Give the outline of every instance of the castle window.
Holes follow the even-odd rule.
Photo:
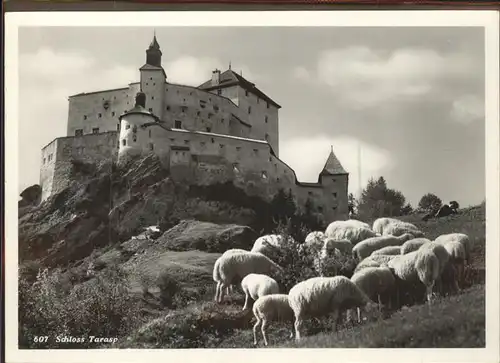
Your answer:
[[[115,112],[113,110],[112,112],[112,116],[115,116]]]
[[[242,150],[241,149],[241,147],[237,146],[236,149],[238,151]]]
[[[209,113],[208,114],[208,118],[210,119],[211,118],[213,114]]]
[[[151,96],[151,99],[154,100],[154,96]]]
[[[258,98],[260,97],[255,98],[257,99],[257,104],[259,104],[260,99]]]
[[[149,108],[149,112],[153,112],[153,109],[151,108]]]
[[[276,180],[278,183],[280,180],[279,176]]]
[[[211,138],[211,142],[214,143],[215,142],[214,138]]]
[[[206,144],[206,142],[201,142],[200,144],[203,148]]]
[[[332,182],[334,182],[335,184],[336,180],[335,177],[334,179],[333,177]]]
[[[134,125],[132,131],[133,129],[133,133],[137,133],[137,125]]]
[[[248,98],[249,94],[249,93],[246,89],[245,92],[245,96],[247,96]]]
[[[84,115],[83,118],[85,120],[87,120],[87,115]]]
[[[206,127],[206,131],[209,132],[211,132],[211,127]]]
[[[174,138],[170,138],[170,141],[173,142],[176,140]]]
[[[214,111],[217,111],[215,112],[219,111],[219,107],[216,105],[213,106]]]
[[[188,145],[189,144],[189,140],[184,140],[184,144]]]
[[[130,129],[130,124],[127,123],[125,126],[125,129]]]
[[[270,163],[272,160],[272,158],[270,156],[269,159]]]
[[[181,106],[181,112],[185,113],[187,109],[187,107],[185,106]]]
[[[224,147],[224,145],[222,144],[220,144],[220,148],[223,149]]]
[[[202,100],[201,101],[200,99],[199,104],[201,108],[205,108],[206,106],[206,101]]]
[[[258,154],[258,149],[253,149],[254,153],[257,154]]]
[[[165,92],[168,92],[168,88],[164,89],[167,91]]]
[[[266,133],[265,136],[266,141],[269,141],[269,134]]]
[[[122,145],[125,146],[126,146],[126,139],[123,139],[122,141]]]
[[[137,136],[135,133],[133,136],[133,142],[136,142],[137,140]]]
[[[153,83],[153,86],[157,85],[155,84],[157,83]]]
[[[218,88],[217,93],[219,96],[222,94],[222,90],[220,89],[219,90]]]
[[[267,179],[267,174],[264,170],[262,173],[263,174],[261,174],[263,179]]]
[[[197,111],[197,116],[200,116],[200,111]]]
[[[175,128],[180,129],[182,128],[182,122],[178,120],[175,120]]]
[[[337,193],[335,192],[333,193],[332,193],[334,198],[337,198]]]
[[[149,131],[149,138],[151,138],[151,128]]]
[[[155,148],[154,147],[153,143],[149,143],[149,147],[151,151]]]
[[[310,191],[309,190],[308,195],[312,196],[314,194]]]
[[[269,102],[267,102],[267,107],[269,110],[270,104],[269,106]]]
[[[92,131],[93,134],[98,134],[99,132],[99,128],[93,128]]]
[[[151,80],[154,78],[150,77],[150,81]]]
[[[98,113],[98,117],[101,118],[102,116],[102,114],[100,113]]]
[[[220,122],[223,123],[224,123],[224,119],[221,119]]]
[[[248,114],[252,113],[251,112],[251,106],[249,106],[248,109]]]
[[[83,136],[83,129],[76,129],[75,132],[75,136]]]
[[[321,212],[323,211],[323,207],[319,206],[318,207],[318,211]]]
[[[43,164],[47,163],[46,162],[46,158],[43,158]]]
[[[166,110],[169,111],[170,110],[170,106],[166,106]]]
[[[265,123],[268,123],[268,117],[266,114],[265,119]]]

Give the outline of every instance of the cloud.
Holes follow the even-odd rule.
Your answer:
[[[299,80],[306,82],[310,81],[312,77],[308,69],[302,66],[297,66],[299,67],[294,67],[292,71],[292,77]]]
[[[380,176],[383,169],[391,168],[394,162],[389,152],[382,148],[367,143],[351,137],[339,137],[329,138],[324,136],[309,138],[294,138],[286,141],[280,147],[280,158],[294,169],[299,180],[303,182],[316,182],[329,154],[332,145],[336,156],[349,174],[349,192],[357,193],[360,186],[359,182],[358,161],[358,146],[361,150],[361,186],[365,186],[370,177],[376,177]]]
[[[452,119],[457,122],[463,124],[468,124],[480,120],[484,120],[485,114],[485,105],[484,100],[475,95],[470,94],[462,96],[453,102],[451,113]]]
[[[396,102],[406,99],[412,99],[431,93],[443,81],[459,79],[470,76],[474,64],[469,58],[459,53],[441,54],[435,50],[418,48],[402,48],[389,52],[379,52],[366,46],[355,46],[328,50],[320,53],[315,68],[310,70],[300,67],[296,68],[294,72],[295,77],[303,80],[307,79],[306,75],[312,74],[316,82],[330,87],[333,93],[343,101],[356,108],[371,106],[375,106],[382,102]]]

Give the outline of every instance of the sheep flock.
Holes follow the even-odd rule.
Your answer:
[[[437,293],[442,292],[445,285],[455,293],[460,291],[466,264],[470,262],[471,240],[464,233],[452,233],[440,236],[433,240],[429,239],[415,225],[392,218],[378,218],[372,225],[352,219],[330,223],[325,231],[313,231],[301,242],[277,234],[258,237],[251,250],[229,249],[214,263],[213,278],[216,285],[215,301],[222,304],[225,293],[230,295],[233,286],[240,286],[245,296],[244,311],[251,310],[256,321],[253,328],[254,344],[258,344],[258,334],[259,326],[265,345],[268,345],[267,329],[272,322],[288,322],[291,329],[290,337],[300,341],[306,320],[311,318],[318,319],[334,317],[333,331],[343,318],[344,311],[348,320],[353,319],[354,312],[358,323],[362,322],[362,314],[374,309],[379,311],[401,307],[401,298],[413,294],[415,299],[425,300],[431,306]],[[285,276],[287,268],[279,258],[281,252],[285,253],[284,248],[286,242],[291,243],[299,256],[309,255],[314,276],[300,281],[286,291],[280,283]],[[345,257],[355,262],[355,267],[348,277],[338,271],[325,269],[325,264]],[[423,289],[415,289],[419,284]]]

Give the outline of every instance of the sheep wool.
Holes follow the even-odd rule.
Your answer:
[[[415,225],[407,222],[398,221],[390,223],[384,227],[382,235],[388,235],[399,236],[406,233],[410,233],[415,237],[424,237],[424,233],[418,229]]]
[[[405,242],[401,247],[401,254],[405,254],[416,251],[423,245],[431,242],[432,241],[426,238],[415,238]]]
[[[392,223],[396,223],[401,222],[398,220],[393,218],[385,217],[381,217],[383,218],[379,218],[374,221],[372,229],[373,231],[382,235],[385,227],[390,224]]]
[[[354,271],[354,273],[355,273],[365,268],[370,267],[378,267],[384,264],[386,264],[391,260],[397,256],[395,255],[370,255],[370,256],[364,259],[360,262],[357,265]]]
[[[371,229],[370,225],[364,222],[354,219],[347,219],[349,220],[335,221],[331,223],[330,223],[329,227],[333,229],[340,228],[338,227],[342,228],[347,225],[364,228]]]
[[[305,239],[305,242],[299,246],[299,252],[303,252],[307,250],[309,252],[316,253],[320,251],[324,244],[324,242],[325,236],[323,232],[319,231],[313,231],[308,234]]]
[[[369,238],[357,244],[353,249],[353,255],[360,261],[367,257],[371,255],[372,252],[384,247],[391,246],[400,246],[407,241],[413,238],[412,234],[406,233],[399,236],[393,236],[387,235],[376,237]]]
[[[270,294],[258,298],[255,302],[252,309],[254,317],[256,318],[256,322],[253,328],[254,340],[254,345],[258,345],[257,336],[257,330],[260,324],[262,324],[261,329],[265,345],[267,346],[268,342],[266,330],[269,325],[268,323],[274,321],[279,321],[283,322],[288,321],[293,322],[294,314],[289,304],[288,295],[284,294]],[[293,328],[290,337],[293,338]]]
[[[229,249],[222,254],[222,256],[224,256],[236,253],[247,253],[251,252],[243,249]],[[228,295],[233,292],[233,289],[234,285],[232,284],[226,288],[226,294]]]
[[[295,320],[295,332],[296,340],[300,340],[301,336],[301,329],[304,319],[312,317],[320,317],[332,313],[334,320],[333,330],[336,331],[337,322],[341,315],[341,310],[360,307],[365,308],[373,306],[373,304],[368,296],[349,279],[343,276],[337,276],[333,277],[315,277],[301,282],[292,287],[288,294],[290,306],[294,312]]]
[[[464,246],[466,256],[465,259],[469,264],[470,262],[470,258],[472,246],[472,243],[470,239],[466,234],[460,233],[449,233],[451,234],[447,234],[441,235],[435,239],[436,244],[437,243],[444,244],[449,241],[456,241],[460,243]]]
[[[376,233],[371,230],[372,229],[347,224],[338,226],[335,226],[333,221],[327,228],[325,232],[326,237],[331,238],[335,240],[348,240],[354,245],[368,238],[375,237]]]
[[[399,246],[386,246],[371,253],[371,255],[397,255],[401,254],[401,247]]]
[[[279,287],[277,282],[272,278],[266,275],[260,274],[251,273],[246,276],[242,279],[241,285],[242,289],[245,294],[245,301],[243,309],[245,311],[248,307],[250,297],[255,301],[262,296],[279,293]]]
[[[341,253],[350,255],[352,252],[353,247],[352,243],[348,240],[346,239],[340,240],[336,240],[331,238],[327,238],[324,242],[322,249],[322,254],[324,250],[327,255],[329,250],[330,251],[331,251],[335,249],[339,250]]]
[[[217,284],[215,298],[216,302],[221,302],[223,298],[224,289],[241,281],[246,276],[251,273],[264,274],[270,276],[280,276],[284,272],[282,268],[266,256],[260,253],[249,252],[247,253],[235,253],[228,255],[219,257],[219,258],[214,265],[213,275],[213,279]]]

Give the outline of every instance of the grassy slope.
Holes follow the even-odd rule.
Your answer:
[[[479,347],[485,345],[484,304],[484,285],[479,284],[455,296],[440,299],[430,308],[426,305],[414,306],[397,312],[387,319],[382,320],[374,316],[369,316],[368,321],[358,326],[343,326],[338,333],[328,332],[329,320],[324,318],[320,327],[310,326],[306,337],[299,347]],[[217,305],[207,300],[212,298],[213,285],[211,274],[213,263],[220,254],[210,254],[198,251],[176,252],[168,252],[159,253],[153,258],[144,258],[137,266],[150,273],[159,271],[162,266],[169,268],[180,281],[195,288],[205,283],[208,290],[204,301],[195,302],[184,309],[173,311],[166,317],[151,321],[149,326],[132,334],[132,340],[127,343],[126,347],[135,347],[139,346],[164,348],[191,347],[248,348],[253,346],[253,333],[251,328],[254,322],[251,312],[242,313],[241,308],[243,302],[240,295],[222,305]],[[417,216],[405,217],[405,220],[416,224],[432,239],[443,233],[460,232],[467,233],[474,243],[473,254],[473,264],[475,268],[484,270],[485,236],[485,221],[484,206],[464,209],[459,215],[424,222]],[[293,322],[270,325],[269,334],[271,346],[296,347],[295,343],[287,339]],[[184,339],[178,337],[176,331],[182,327]],[[212,328],[221,324],[225,325],[223,330]]]

